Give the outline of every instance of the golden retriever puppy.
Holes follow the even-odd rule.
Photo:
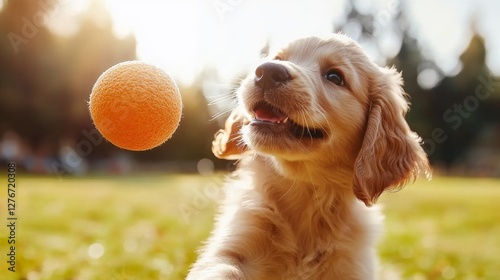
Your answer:
[[[401,188],[421,173],[429,175],[429,165],[418,136],[411,131],[404,117],[409,107],[402,85],[401,75],[394,69],[382,68],[370,61],[360,46],[346,36],[337,34],[327,38],[311,37],[294,41],[278,51],[269,55],[242,83],[237,92],[238,106],[228,120],[226,128],[218,133],[213,144],[213,153],[222,158],[240,158],[239,166],[227,183],[225,200],[220,210],[214,230],[189,273],[187,279],[264,279],[375,279],[377,272],[376,244],[383,218],[377,207],[372,206],[384,190]]]

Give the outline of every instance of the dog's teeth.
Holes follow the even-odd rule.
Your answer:
[[[281,122],[286,123],[288,122],[288,117],[287,117]]]

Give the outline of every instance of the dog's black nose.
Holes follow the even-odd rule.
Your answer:
[[[290,75],[285,67],[279,64],[271,62],[266,62],[256,68],[255,73],[256,76],[254,80],[256,85],[265,90],[270,89],[276,88],[291,79]]]

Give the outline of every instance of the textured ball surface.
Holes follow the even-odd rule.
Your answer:
[[[135,151],[149,150],[160,145],[170,138],[177,128],[180,121],[182,110],[182,102],[179,90],[175,83],[166,72],[156,67],[140,61],[128,61],[117,64],[105,71],[94,84],[89,100],[90,113],[96,127],[106,139],[115,145],[124,149]]]

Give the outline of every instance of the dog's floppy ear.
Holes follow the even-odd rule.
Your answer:
[[[354,195],[368,206],[372,205],[385,190],[391,189],[402,188],[408,181],[415,180],[419,173],[423,173],[430,177],[429,165],[426,154],[420,144],[420,139],[417,134],[411,131],[404,117],[409,108],[405,93],[402,88],[402,77],[395,69],[380,68],[381,72],[381,78],[370,90],[370,105],[363,142],[355,163],[353,187]]]
[[[232,160],[236,159],[240,159],[245,152],[249,150],[247,145],[243,141],[241,137],[240,130],[242,126],[247,121],[245,117],[239,111],[235,109],[227,119],[225,123],[225,128],[218,131],[214,136],[214,140],[212,143],[212,151],[217,158],[224,159]]]

